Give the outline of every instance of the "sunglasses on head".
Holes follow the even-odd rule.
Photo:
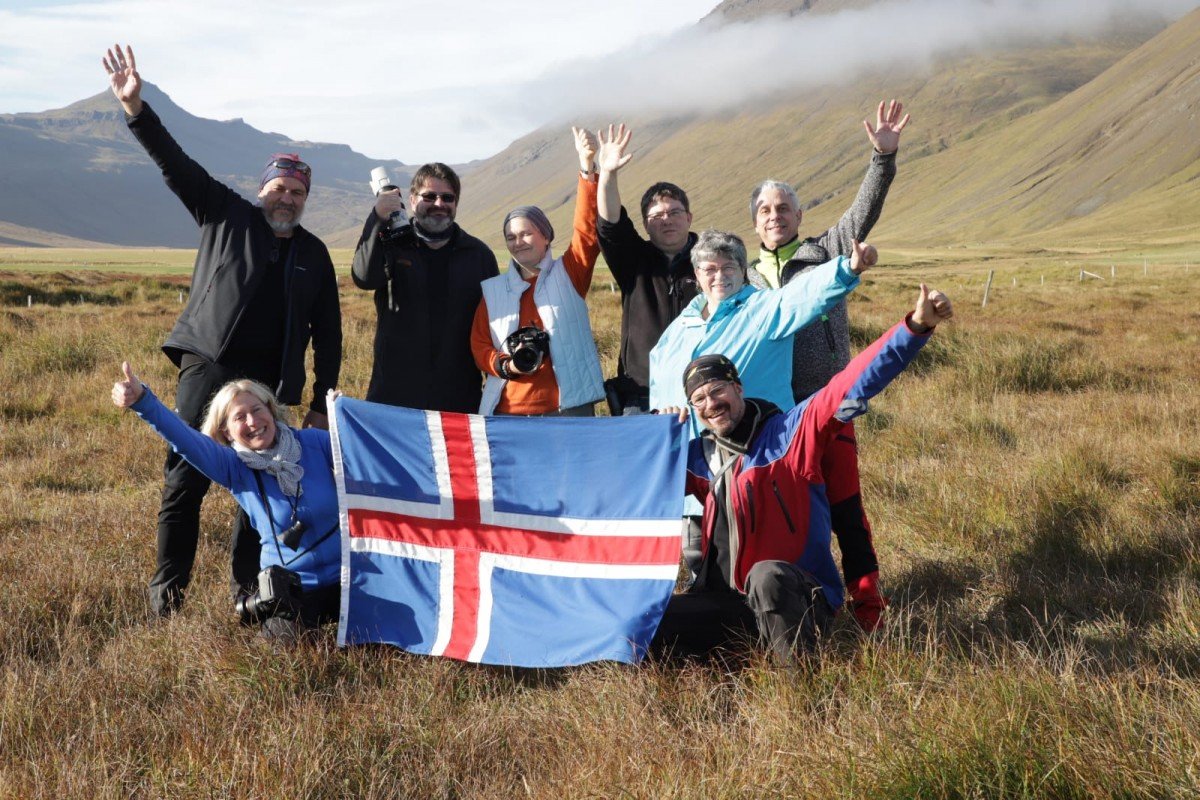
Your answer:
[[[267,166],[287,170],[293,170],[307,176],[311,176],[311,167],[304,162],[288,158],[275,158]]]
[[[452,193],[422,192],[417,195],[422,201],[429,203],[433,203],[440,199],[445,204],[451,204],[456,202],[456,196]]]

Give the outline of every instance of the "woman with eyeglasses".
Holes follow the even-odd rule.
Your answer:
[[[697,286],[701,292],[666,329],[650,354],[650,404],[653,409],[686,406],[682,378],[686,366],[702,354],[722,354],[732,360],[748,390],[786,410],[794,405],[790,391],[792,335],[825,313],[859,284],[859,275],[875,263],[877,255],[873,246],[855,242],[852,258],[839,256],[778,290],[762,291],[746,283],[747,259],[744,242],[734,234],[709,229],[701,234],[690,252]]]
[[[239,598],[236,605],[245,623],[259,622],[268,638],[292,642],[304,631],[337,619],[339,610],[341,552],[337,498],[329,431],[315,428],[297,429],[291,427],[287,410],[264,385],[248,379],[229,381],[215,393],[198,432],[160,402],[126,362],[122,363],[124,379],[114,383],[111,395],[114,406],[132,409],[184,459],[211,480],[227,488],[261,535],[261,569],[256,592]]]
[[[482,282],[483,297],[475,315],[471,346],[477,365],[487,374],[479,414],[499,414],[533,416],[594,416],[594,403],[604,397],[603,380],[585,300],[599,252],[597,233],[597,179],[592,170],[597,158],[601,170],[614,169],[630,158],[623,152],[629,137],[601,133],[599,139],[585,130],[572,128],[580,168],[572,241],[564,254],[556,259],[550,249],[555,233],[543,210],[535,206],[520,206],[507,214],[502,228],[511,259],[506,273]]]

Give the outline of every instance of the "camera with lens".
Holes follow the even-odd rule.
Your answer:
[[[248,596],[239,597],[236,601],[235,607],[243,622],[249,624],[275,617],[288,620],[295,620],[300,613],[302,590],[301,577],[295,572],[278,565],[273,565],[259,572],[257,579],[257,589]]]
[[[533,325],[519,328],[507,337],[504,348],[510,356],[513,367],[523,373],[532,373],[540,366],[549,349],[549,333]]]
[[[387,243],[411,243],[414,239],[412,223],[401,202],[401,209],[391,212],[386,228],[380,235],[381,240]],[[372,170],[369,184],[374,196],[378,198],[380,194],[400,188],[391,179],[385,167],[380,166]]]

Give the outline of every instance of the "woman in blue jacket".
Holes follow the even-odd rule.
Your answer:
[[[876,262],[878,252],[869,244],[854,242],[852,257],[838,256],[775,291],[761,291],[746,282],[747,262],[744,242],[734,234],[709,229],[700,234],[690,253],[699,293],[677,318],[669,324],[650,354],[650,408],[682,407],[688,401],[683,392],[682,377],[686,366],[700,355],[721,353],[735,364],[748,391],[787,410],[794,405],[791,390],[791,356],[793,335],[828,311],[859,284],[859,276]],[[693,423],[693,436],[699,432]]]
[[[245,510],[261,538],[259,592],[238,602],[245,620],[261,620],[267,635],[292,639],[302,628],[312,628],[337,618],[340,601],[340,545],[337,494],[332,468],[332,455],[329,432],[315,428],[299,430],[289,427],[287,411],[264,385],[250,380],[230,381],[213,398],[199,432],[190,427],[164,405],[136,376],[128,362],[122,364],[125,379],[114,383],[111,400],[119,407],[132,409],[193,466],[215,482],[229,489],[238,504]]]

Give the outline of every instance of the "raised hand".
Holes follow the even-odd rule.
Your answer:
[[[102,59],[102,64],[110,78],[110,82],[113,93],[130,116],[135,116],[141,112],[142,102],[140,95],[142,83],[136,67],[136,61],[131,46],[127,45],[122,53],[121,46],[117,44],[112,48],[108,49],[106,54]]]
[[[379,219],[385,222],[389,220],[392,213],[405,209],[402,196],[402,191],[398,188],[379,193],[374,208],[375,213]]]
[[[580,171],[586,174],[591,174],[598,147],[597,138],[586,129],[572,126],[575,148],[579,157],[580,165]]]
[[[903,104],[892,98],[885,112],[885,103],[880,101],[877,111],[877,122],[874,129],[864,118],[863,125],[874,148],[881,153],[889,154],[897,151],[901,132],[910,120],[909,114],[903,114]]]
[[[111,395],[114,405],[120,408],[128,408],[139,400],[144,392],[143,384],[133,372],[129,361],[123,361],[122,368],[125,379],[114,383]]]
[[[632,155],[625,152],[631,138],[631,131],[626,128],[626,124],[622,123],[614,129],[614,125],[610,124],[606,133],[603,129],[597,132],[599,143],[599,151],[596,159],[598,168],[602,172],[616,172],[631,160]]]
[[[852,253],[850,269],[854,274],[859,275],[876,265],[878,257],[877,249],[868,243],[852,240],[853,253]]]
[[[945,294],[938,290],[929,290],[926,284],[921,283],[917,300],[912,316],[912,321],[918,326],[928,329],[935,327],[939,322],[949,319],[953,316],[953,311],[951,301]]]

